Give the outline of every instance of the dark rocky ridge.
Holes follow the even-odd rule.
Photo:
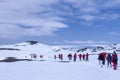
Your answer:
[[[13,50],[20,51],[20,49],[12,48],[0,48],[0,50]]]

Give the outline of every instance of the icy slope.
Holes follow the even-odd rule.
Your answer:
[[[64,54],[66,57],[69,53],[73,54],[76,53],[78,54],[83,53],[81,54],[85,53],[83,54],[87,53],[92,54],[98,54],[104,51],[104,52],[111,53],[115,50],[118,53],[120,53],[120,44],[106,45],[91,45],[93,44],[89,45],[70,45],[54,46],[48,46],[48,45],[33,41],[27,41],[25,42],[16,44],[8,45],[1,45],[0,48],[0,60],[5,59],[7,57],[16,57],[22,59],[29,59],[31,58],[30,54],[37,54],[38,59],[40,55],[44,55],[44,58],[47,59],[52,58],[56,53],[56,55],[60,54]]]
[[[30,54],[44,55],[44,54],[48,56],[51,52],[53,48],[52,47],[41,43],[37,43],[33,45],[32,45],[27,42],[24,42],[22,43],[10,45],[4,45],[0,46],[0,49],[3,48],[9,49],[7,48],[14,49],[19,49],[17,50],[0,50],[0,59],[7,57],[11,57],[24,58],[30,58]]]
[[[113,51],[117,51],[115,52],[120,53],[120,44],[117,44],[105,45],[106,44],[102,45],[98,44],[100,45],[93,45],[95,44],[91,45],[93,44],[87,45],[89,44],[85,45],[86,44],[82,45],[67,45],[63,46],[65,45],[58,46],[54,46],[54,48],[53,52],[57,52],[58,53],[62,51],[69,51],[79,53],[93,53],[91,54],[96,53],[94,54],[104,52],[109,53],[113,53]]]
[[[25,62],[6,63],[0,63],[0,73],[1,71],[0,78],[2,80],[120,80],[119,73],[120,75],[120,68],[118,64],[118,70],[115,71],[111,68],[107,68],[106,64],[102,69],[99,64],[98,66],[97,56],[96,55],[94,56],[90,56],[90,60],[88,62],[84,61],[79,61],[75,62],[71,61],[70,63],[63,63],[53,60],[55,61],[47,61],[43,62],[39,61]]]

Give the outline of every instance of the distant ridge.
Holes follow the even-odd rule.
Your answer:
[[[39,43],[38,41],[26,41],[24,42],[31,44],[29,45],[33,45]]]

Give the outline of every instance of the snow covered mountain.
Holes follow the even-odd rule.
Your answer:
[[[20,59],[31,59],[31,54],[36,54],[38,58],[39,57],[41,56],[39,55],[44,55],[44,58],[49,59],[47,58],[53,57],[54,54],[58,54],[61,53],[66,55],[66,56],[70,53],[74,54],[75,53],[86,53],[93,54],[97,54],[104,51],[104,52],[111,53],[114,51],[117,51],[115,52],[120,53],[120,44],[104,45],[70,45],[54,46],[49,46],[45,44],[40,43],[36,41],[26,41],[21,43],[9,45],[1,45],[0,48],[0,60],[5,59],[7,57],[16,57]]]
[[[36,41],[24,41],[26,42],[11,45],[1,45],[0,48],[0,59],[3,59],[7,57],[16,57],[22,59],[20,58],[24,59],[28,59],[32,56],[29,55],[33,54],[37,54],[38,57],[38,55],[42,55],[46,54],[48,56],[51,52],[53,48],[50,46],[40,43]]]
[[[0,69],[1,73],[0,76],[1,80],[40,80],[38,79],[45,80],[56,80],[54,79],[61,80],[120,80],[119,73],[120,75],[120,59],[119,59],[117,69],[116,71],[111,68],[112,67],[107,67],[107,65],[104,65],[102,68],[99,64],[98,59],[97,61],[98,55],[90,55],[89,57],[89,61],[86,61],[82,59],[81,62],[78,57],[75,63],[73,60],[69,61],[68,62],[68,58],[66,55],[70,53],[84,53],[88,52],[89,53],[94,54],[98,53],[102,51],[111,52],[114,50],[115,50],[119,53],[120,48],[120,44],[112,45],[75,45],[69,46],[71,45],[63,46],[50,46],[34,41],[27,41],[25,42],[16,44],[8,45],[1,45],[0,48],[0,61],[4,59],[6,59],[6,57],[10,57],[8,58],[14,60],[13,56],[14,57],[16,57],[18,59],[23,59],[23,60],[27,59],[31,59],[30,53],[31,54],[37,54],[37,59],[33,59],[32,61],[22,61],[11,63],[5,63],[1,62],[0,65]],[[62,53],[64,57],[62,62],[59,58],[55,59],[53,58],[54,54],[60,54],[58,53]],[[44,55],[44,61],[39,59],[40,55]],[[118,53],[118,59],[120,56]],[[66,61],[67,59],[67,62],[63,62]]]
[[[78,53],[98,53],[103,52],[112,53],[113,51],[117,51],[115,52],[120,53],[120,44],[116,44],[106,45],[95,45],[89,44],[91,45],[71,45],[67,46],[69,45],[65,46],[61,45],[63,46],[55,46],[55,49],[53,51],[58,53],[61,52],[66,51],[70,51]]]

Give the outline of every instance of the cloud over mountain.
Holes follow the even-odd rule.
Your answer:
[[[72,21],[77,21],[81,23],[87,24],[91,23],[91,24],[95,22],[95,21],[99,21],[115,20],[120,18],[119,12],[116,11],[116,8],[120,2],[119,0],[103,0],[105,1],[97,0],[61,0],[20,0],[1,0],[0,3],[0,39],[5,39],[12,38],[10,39],[17,38],[22,38],[28,36],[52,36],[57,34],[54,32],[61,30],[59,29],[69,28]],[[112,8],[112,9],[109,8],[113,7]]]

